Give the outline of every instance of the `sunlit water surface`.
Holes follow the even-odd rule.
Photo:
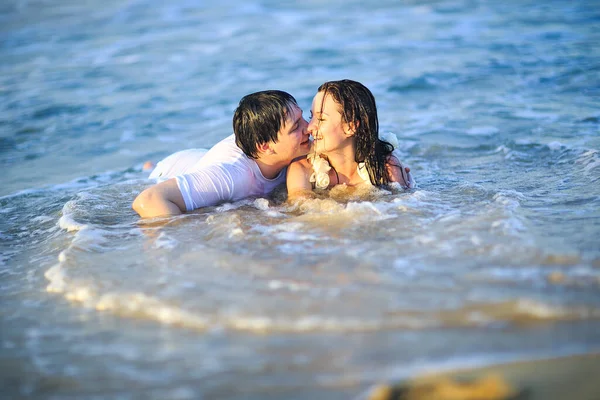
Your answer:
[[[4,395],[49,398],[274,398],[346,399],[360,397],[373,383],[401,379],[422,370],[598,351],[600,344],[600,5],[587,1],[409,1],[291,2],[269,1],[172,2],[128,1],[7,1],[0,6],[0,159],[3,173],[0,195],[0,372]],[[382,131],[396,133],[405,162],[411,166],[419,188],[361,191],[338,188],[313,200],[288,204],[284,188],[268,198],[250,199],[168,219],[141,222],[129,207],[136,194],[149,185],[143,163],[189,147],[208,148],[231,133],[231,117],[239,99],[249,92],[271,88],[290,91],[306,111],[319,84],[327,80],[349,78],[364,82],[376,95]]]

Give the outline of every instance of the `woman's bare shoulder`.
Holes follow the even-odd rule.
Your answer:
[[[287,173],[289,177],[290,173],[295,174],[301,174],[299,173],[305,174],[311,171],[312,171],[312,166],[311,164],[306,157],[302,157],[295,159],[288,167],[288,171]]]
[[[310,182],[310,177],[312,173],[312,166],[305,156],[292,162],[288,168],[286,179],[287,181],[288,195],[298,191],[311,190],[312,186]]]
[[[292,161],[293,162],[289,165],[291,166],[293,165],[299,168],[300,167],[307,169],[306,168],[310,169],[312,166],[307,156],[302,156],[304,157],[299,157]]]

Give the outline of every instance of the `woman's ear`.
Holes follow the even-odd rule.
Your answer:
[[[344,124],[344,131],[347,137],[348,136],[349,137],[354,135],[360,123],[358,122],[360,121],[355,121],[353,122],[352,122]]]

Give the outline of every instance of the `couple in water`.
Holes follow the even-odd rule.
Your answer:
[[[286,181],[289,199],[312,196],[315,189],[329,189],[342,183],[353,187],[364,183],[382,187],[396,182],[405,188],[413,188],[415,184],[408,168],[403,167],[391,142],[380,139],[375,99],[369,89],[360,83],[349,80],[327,82],[320,86],[312,104],[309,123],[304,119],[295,99],[286,92],[272,90],[253,93],[242,98],[233,118],[234,134],[224,139],[208,151],[187,150],[173,154],[158,164],[150,176],[163,181],[139,193],[133,203],[133,209],[142,217],[152,217],[174,215],[227,201],[235,201],[246,197],[266,195]]]

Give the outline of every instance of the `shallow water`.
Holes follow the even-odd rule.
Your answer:
[[[0,193],[0,346],[0,375],[6,396],[44,398],[358,398],[375,382],[400,379],[421,370],[598,351],[600,343],[600,78],[600,6],[587,1],[510,1],[500,4],[472,1],[390,2],[244,2],[171,2],[167,5],[110,0],[103,2],[4,2],[0,9],[0,163],[4,171]],[[209,147],[231,133],[231,116],[241,96],[268,87],[290,91],[306,111],[320,82],[350,77],[366,84],[377,98],[381,129],[395,133],[419,186],[414,190],[356,192],[341,188],[314,200],[288,205],[284,189],[267,198],[250,199],[160,221],[140,222],[129,206],[136,194],[150,184],[141,165],[187,147]]]

